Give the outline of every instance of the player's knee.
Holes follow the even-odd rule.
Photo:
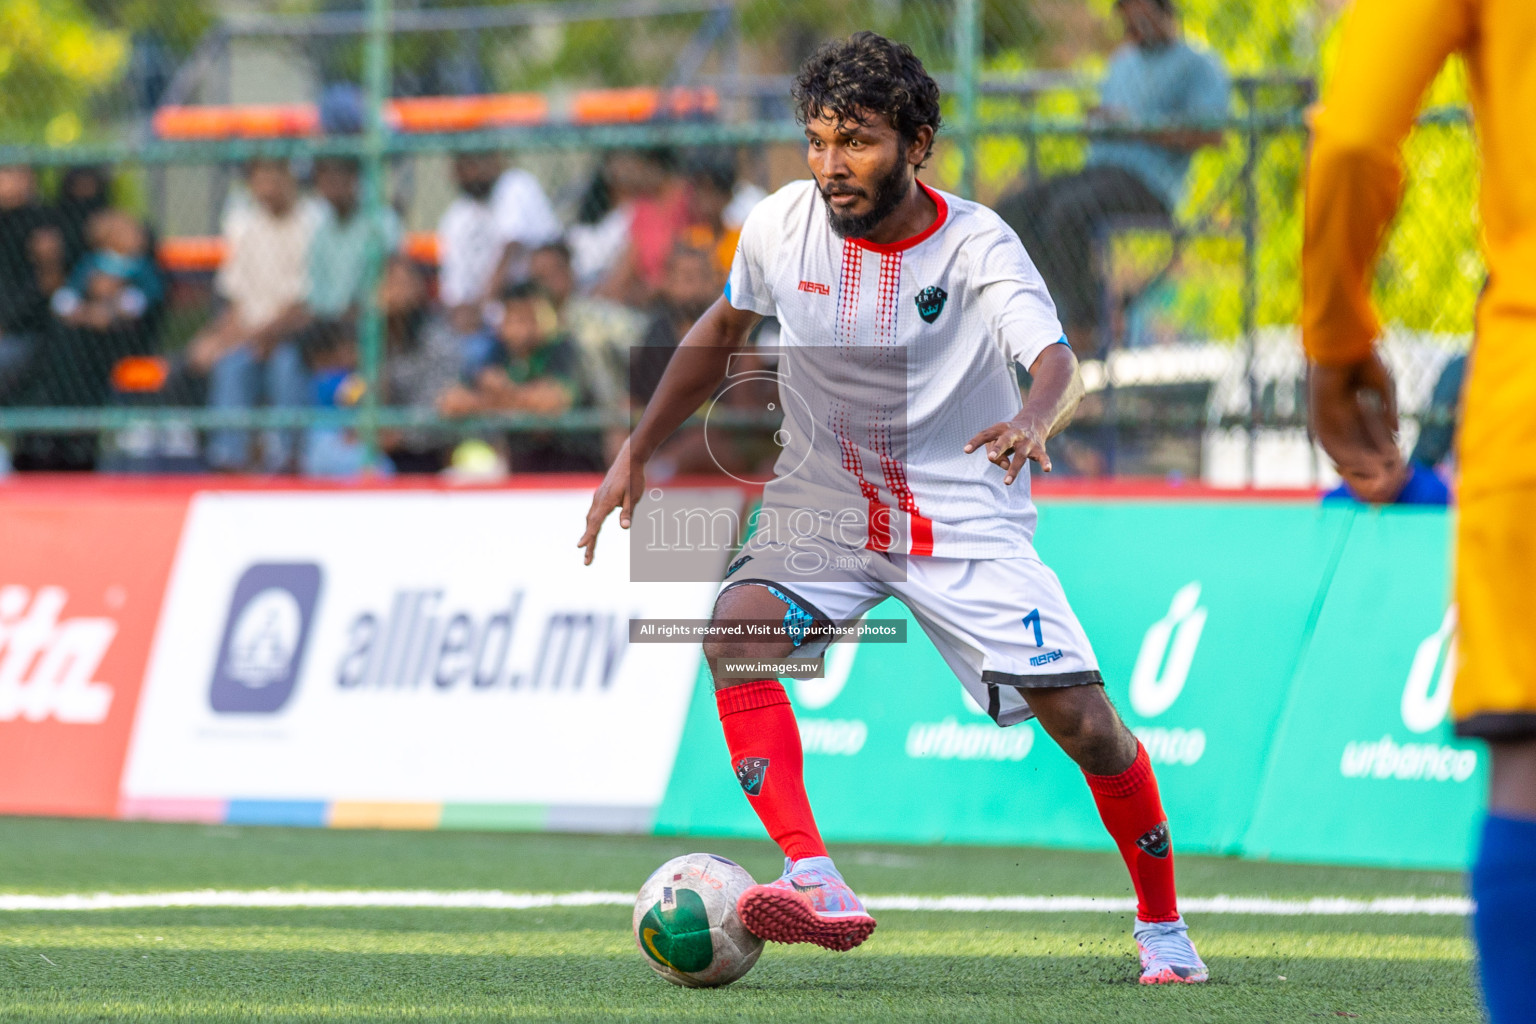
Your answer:
[[[709,640],[703,644],[703,654],[712,667],[719,661],[758,658],[785,658],[794,651],[789,641],[760,641],[729,639]],[[715,625],[726,628],[734,627],[741,624],[728,621],[717,620]]]
[[[763,630],[784,622],[787,605],[763,586],[749,585],[731,588],[719,596],[712,616],[710,635],[703,645],[703,653],[713,669],[720,659],[771,658],[784,658],[794,653],[795,646],[786,633],[764,634]]]
[[[1126,770],[1135,756],[1135,741],[1122,724],[1116,722],[1113,728],[1093,728],[1083,734],[1072,757],[1083,771],[1096,775],[1116,775]]]
[[[795,648],[791,641],[785,636],[774,638],[754,637],[749,628],[763,625],[762,620],[727,618],[717,614],[711,623],[712,637],[703,643],[703,653],[715,679],[717,688],[735,683],[777,674],[765,667],[760,671],[754,671],[745,663],[781,660],[793,655]]]
[[[1081,704],[1069,704],[1053,715],[1051,732],[1062,744],[1077,747],[1096,747],[1114,737],[1114,729],[1099,709]]]
[[[1052,693],[1044,693],[1031,697],[1041,724],[1062,749],[1084,770],[1093,774],[1117,774],[1134,755],[1135,741],[1098,686],[1085,686]]]

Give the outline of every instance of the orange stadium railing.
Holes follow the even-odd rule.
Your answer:
[[[557,103],[539,92],[393,99],[386,104],[385,123],[393,130],[410,133],[464,132],[502,127],[568,123],[582,125],[642,123],[660,118],[689,118],[714,115],[719,109],[719,96],[711,89],[628,88],[579,90]],[[228,105],[163,106],[154,113],[153,128],[159,138],[171,140],[302,137],[319,134],[322,126],[316,104],[244,104]]]

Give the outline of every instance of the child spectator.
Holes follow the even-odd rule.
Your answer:
[[[65,407],[99,407],[112,400],[112,369],[125,357],[151,354],[156,348],[163,284],[149,251],[147,231],[134,216],[107,207],[94,214],[85,227],[84,240],[88,250],[78,259],[67,281],[52,292],[51,304],[56,320],[37,339],[30,366],[31,385],[26,392],[26,402]],[[23,435],[17,439],[16,465],[29,470],[67,471],[88,470],[96,466],[99,435],[95,432]],[[62,244],[57,249],[62,266]]]
[[[527,255],[533,248],[560,237],[561,225],[536,178],[524,170],[506,169],[502,156],[492,153],[465,153],[455,158],[454,171],[460,192],[443,214],[437,229],[440,251],[439,296],[450,312],[451,323],[462,336],[472,335],[483,327],[488,306],[505,283],[527,277]]]
[[[50,303],[55,314],[65,325],[99,331],[144,322],[163,295],[162,281],[148,250],[147,231],[137,219],[123,211],[107,208],[93,214],[86,228],[84,239],[88,249],[76,262],[66,285],[54,292]]]
[[[251,409],[264,400],[274,407],[300,407],[310,403],[309,375],[292,336],[308,319],[304,304],[308,291],[308,253],[319,215],[315,206],[303,200],[287,161],[257,158],[247,165],[246,180],[253,203],[228,213],[225,224],[225,259],[215,281],[216,290],[228,303],[218,316],[189,344],[187,356],[191,369],[209,376],[209,406],[221,409]],[[251,464],[251,438],[248,431],[216,430],[210,436],[206,454],[210,467],[224,471],[242,471]],[[267,472],[289,472],[295,465],[296,439],[291,431],[264,431],[260,466]]]
[[[353,323],[340,319],[317,319],[311,321],[296,335],[295,342],[303,351],[309,365],[313,368],[310,382],[311,404],[319,408],[347,408],[357,406],[367,387],[357,368],[357,343]],[[356,477],[368,470],[367,453],[353,429],[330,426],[318,426],[308,429],[299,459],[299,467],[304,476],[344,478]],[[383,475],[390,475],[386,465],[380,468]]]
[[[52,293],[51,306],[58,321],[36,353],[36,395],[49,405],[98,406],[109,401],[112,369],[124,357],[151,354],[158,346],[158,327],[164,291],[162,279],[151,254],[147,230],[138,219],[123,211],[105,208],[90,217],[84,237],[88,250],[79,258],[67,282]]]
[[[548,300],[533,283],[522,283],[503,291],[501,316],[495,333],[500,346],[491,363],[479,370],[470,386],[456,385],[443,392],[437,400],[438,411],[445,416],[464,417],[490,413],[522,413],[554,418],[586,403],[587,396],[581,384],[580,361],[575,346],[559,330],[558,317]],[[602,467],[599,440],[589,432],[558,434],[550,430],[518,433],[508,441],[509,464],[515,472],[599,471]]]
[[[426,282],[420,270],[406,258],[397,256],[386,264],[377,297],[385,318],[385,355],[381,378],[381,404],[432,412],[437,396],[456,385],[462,368],[458,341],[444,321],[430,314]],[[350,407],[362,400],[367,385],[357,371],[358,351],[355,329],[350,320],[316,320],[303,335],[308,362],[314,367],[314,394],[320,407]],[[380,431],[379,444],[385,457],[371,468],[383,474],[436,472],[447,466],[452,437],[430,427]],[[369,468],[356,431],[315,427],[307,436],[303,462],[306,475],[354,477]]]

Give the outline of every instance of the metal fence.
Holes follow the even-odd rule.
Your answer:
[[[807,172],[787,93],[792,72],[820,40],[868,27],[910,43],[943,87],[946,126],[926,181],[1005,209],[1031,186],[1081,169],[1090,146],[1150,127],[1219,130],[1219,140],[1194,154],[1183,198],[1170,213],[1099,217],[1091,227],[1097,320],[1082,353],[1089,396],[1056,461],[1070,473],[1179,474],[1224,483],[1306,483],[1324,472],[1306,433],[1297,317],[1305,107],[1316,97],[1308,68],[1235,67],[1230,114],[1183,125],[1111,125],[1094,116],[1098,71],[1040,71],[1064,10],[970,0],[868,0],[835,6],[792,0],[571,0],[474,6],[445,2],[285,0],[260,11],[214,0],[108,5],[65,1],[25,13],[37,44],[0,68],[0,345],[0,441],[18,469],[269,470],[331,475],[452,468],[468,473],[599,468],[644,400],[650,354],[628,361],[631,347],[666,349],[721,284],[739,219],[755,197]],[[1434,110],[1409,142],[1411,185],[1377,282],[1411,442],[1453,414],[1435,389],[1448,363],[1467,348],[1481,273],[1475,226],[1476,155],[1464,114]],[[662,471],[712,471],[714,461],[681,435]],[[486,259],[486,230],[526,244]],[[738,409],[743,429],[772,428]]]

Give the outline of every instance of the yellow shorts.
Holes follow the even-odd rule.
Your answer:
[[[1457,540],[1455,591],[1459,609],[1459,665],[1451,703],[1458,735],[1497,740],[1536,739],[1536,486],[1527,486],[1482,491],[1461,498]]]

